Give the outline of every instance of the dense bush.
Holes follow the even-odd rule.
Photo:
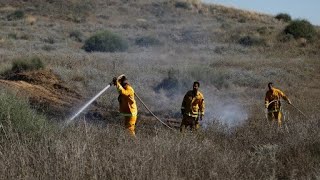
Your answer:
[[[149,36],[144,36],[142,37],[136,38],[135,43],[136,45],[144,47],[159,45],[162,43],[157,39],[153,37]]]
[[[192,7],[191,3],[182,1],[177,1],[179,2],[175,2],[175,7],[178,8],[187,9],[191,9]]]
[[[279,20],[281,20],[285,22],[290,22],[291,20],[291,16],[288,14],[284,13],[280,13],[276,15],[275,18]]]
[[[309,40],[314,39],[316,36],[316,30],[312,24],[306,20],[294,20],[285,28],[284,32],[287,34],[291,34],[296,38],[305,38]]]
[[[10,131],[21,132],[32,132],[34,133],[40,130],[45,127],[46,121],[45,117],[37,114],[34,110],[31,109],[29,105],[27,100],[25,99],[18,98],[15,94],[9,93],[1,89],[0,94],[0,126],[2,126],[6,132]]]
[[[7,20],[11,21],[16,20],[18,20],[24,18],[25,15],[23,11],[21,10],[17,10],[7,16]]]
[[[120,36],[116,34],[109,31],[102,31],[92,36],[88,39],[85,42],[83,49],[88,52],[98,51],[101,52],[118,52],[118,51],[122,52],[128,49],[128,43]]]
[[[32,57],[34,58],[26,59],[17,59],[13,61],[11,71],[14,72],[18,72],[29,71],[36,70],[44,68],[44,65],[40,58],[36,57]]]

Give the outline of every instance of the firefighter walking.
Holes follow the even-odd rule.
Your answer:
[[[289,104],[291,104],[291,102],[287,96],[280,90],[273,87],[273,83],[271,82],[269,83],[268,84],[268,91],[266,92],[265,101],[265,107],[267,110],[267,116],[269,121],[274,122],[272,121],[277,121],[278,123],[278,127],[281,127],[282,125],[282,109],[280,100],[281,98],[285,100]]]
[[[137,118],[137,107],[136,102],[134,96],[134,90],[128,82],[127,77],[123,76],[119,79],[118,80],[115,76],[113,79],[113,85],[115,85],[119,93],[118,102],[119,100],[119,106],[120,116],[121,114],[124,118],[125,122],[125,127],[134,138],[135,136],[135,126]]]
[[[189,126],[191,130],[195,130],[199,129],[200,125],[199,124],[199,120],[201,121],[204,115],[205,107],[204,97],[202,93],[199,91],[200,83],[196,81],[196,82],[193,83],[193,89],[187,92],[184,97],[181,108],[181,113],[183,117],[180,127],[180,131],[182,132]]]

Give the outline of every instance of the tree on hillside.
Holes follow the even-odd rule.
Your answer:
[[[316,36],[316,30],[312,24],[309,21],[305,20],[294,20],[286,27],[284,31],[286,34],[290,34],[294,36],[296,39],[301,38],[305,38],[309,40],[311,40],[315,38]]]
[[[100,32],[92,36],[88,39],[85,42],[83,49],[88,52],[98,51],[99,52],[122,52],[128,49],[128,43],[120,36],[107,30]]]

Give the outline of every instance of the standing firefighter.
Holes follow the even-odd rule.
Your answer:
[[[271,121],[278,121],[278,127],[281,127],[282,123],[282,114],[281,109],[282,111],[280,99],[282,98],[288,102],[288,104],[291,104],[291,102],[285,94],[280,90],[273,87],[273,83],[269,82],[268,85],[269,90],[266,92],[265,101],[265,107],[267,110],[268,116],[268,120]]]
[[[199,124],[199,120],[201,121],[203,116],[204,116],[205,105],[204,98],[203,94],[199,91],[200,83],[196,81],[196,82],[193,83],[193,90],[188,91],[184,97],[181,108],[181,112],[183,116],[182,122],[181,123],[180,130],[182,133],[186,127],[190,126],[191,130],[195,130],[199,129],[200,125]]]
[[[134,91],[133,89],[128,82],[127,77],[123,76],[119,79],[118,80],[115,76],[113,79],[113,83],[116,87],[119,93],[118,102],[119,100],[119,110],[121,115],[124,116],[125,122],[125,127],[129,132],[131,135],[135,137],[135,125],[137,118],[137,107],[136,102],[134,96]]]

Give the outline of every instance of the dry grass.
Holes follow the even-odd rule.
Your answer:
[[[227,7],[219,5],[209,5],[209,11],[212,15],[216,16],[220,15],[225,17],[227,14],[227,17],[234,19],[236,19],[243,22],[248,21],[260,22],[269,23],[271,22],[274,23],[277,21],[273,20],[273,18],[272,16],[256,12],[253,11],[243,10],[231,7]]]
[[[57,4],[50,5],[40,4],[40,11],[26,14],[37,18],[31,27],[30,22],[25,20],[9,22],[3,18],[16,8],[1,9],[0,54],[1,71],[10,67],[12,60],[21,57],[40,57],[48,67],[58,74],[72,87],[79,91],[86,97],[90,98],[106,86],[114,76],[125,73],[137,93],[157,115],[163,118],[179,118],[180,106],[184,93],[191,88],[193,81],[199,80],[207,103],[207,108],[204,125],[209,127],[197,134],[182,135],[157,126],[151,128],[138,123],[136,140],[130,139],[124,132],[121,124],[116,117],[109,117],[104,121],[111,121],[115,124],[103,126],[88,124],[86,128],[81,123],[63,130],[53,130],[37,136],[31,134],[7,133],[5,137],[0,126],[0,179],[170,179],[319,179],[319,130],[320,88],[319,40],[302,48],[297,41],[279,42],[279,35],[286,24],[275,20],[270,16],[218,6],[201,5],[201,9],[208,8],[208,13],[202,14],[195,11],[174,8],[173,2],[140,0],[135,2],[117,1],[96,1],[92,8],[81,11],[82,15],[89,13],[85,21],[75,21],[55,14],[59,9]],[[309,122],[291,106],[284,105],[290,132],[278,132],[266,124],[263,109],[263,99],[268,81],[273,82],[288,95],[292,102],[311,118]],[[80,48],[84,44],[69,37],[71,32],[76,29],[85,39],[106,27],[129,41],[129,48],[127,52],[117,53],[86,53]],[[106,107],[106,111],[116,111],[118,106],[116,89],[110,89],[96,101]],[[159,46],[141,47],[135,45],[135,38],[148,35],[157,37],[163,43]],[[239,39],[245,36],[257,37],[266,40],[266,45],[245,47],[237,43]],[[177,79],[179,83],[172,89],[154,89],[170,76]],[[43,11],[49,8],[52,16],[43,16]],[[52,45],[43,41],[50,37],[55,41]],[[142,105],[138,104],[140,112],[147,114]],[[9,38],[9,33],[15,33],[18,39]],[[144,121],[155,121],[150,117],[140,118]],[[53,49],[49,51],[42,47],[50,45]],[[30,38],[19,38],[24,34]],[[81,1],[71,1],[77,4]],[[224,125],[231,125],[227,129]],[[71,14],[76,12],[68,10]]]
[[[0,165],[1,179],[10,179],[14,178],[31,179],[37,178],[44,179],[50,178],[69,179],[184,179],[255,179],[259,178],[268,179],[309,179],[319,177],[319,162],[320,158],[319,139],[319,129],[315,128],[317,121],[311,121],[306,124],[298,121],[288,124],[290,132],[282,131],[277,131],[258,121],[260,119],[252,119],[245,124],[235,129],[226,129],[217,123],[196,134],[179,134],[159,127],[153,130],[139,126],[137,139],[128,138],[123,129],[117,125],[109,125],[105,127],[80,123],[74,126],[58,131],[49,131],[39,136],[23,135],[12,133],[1,136],[1,152]]]

